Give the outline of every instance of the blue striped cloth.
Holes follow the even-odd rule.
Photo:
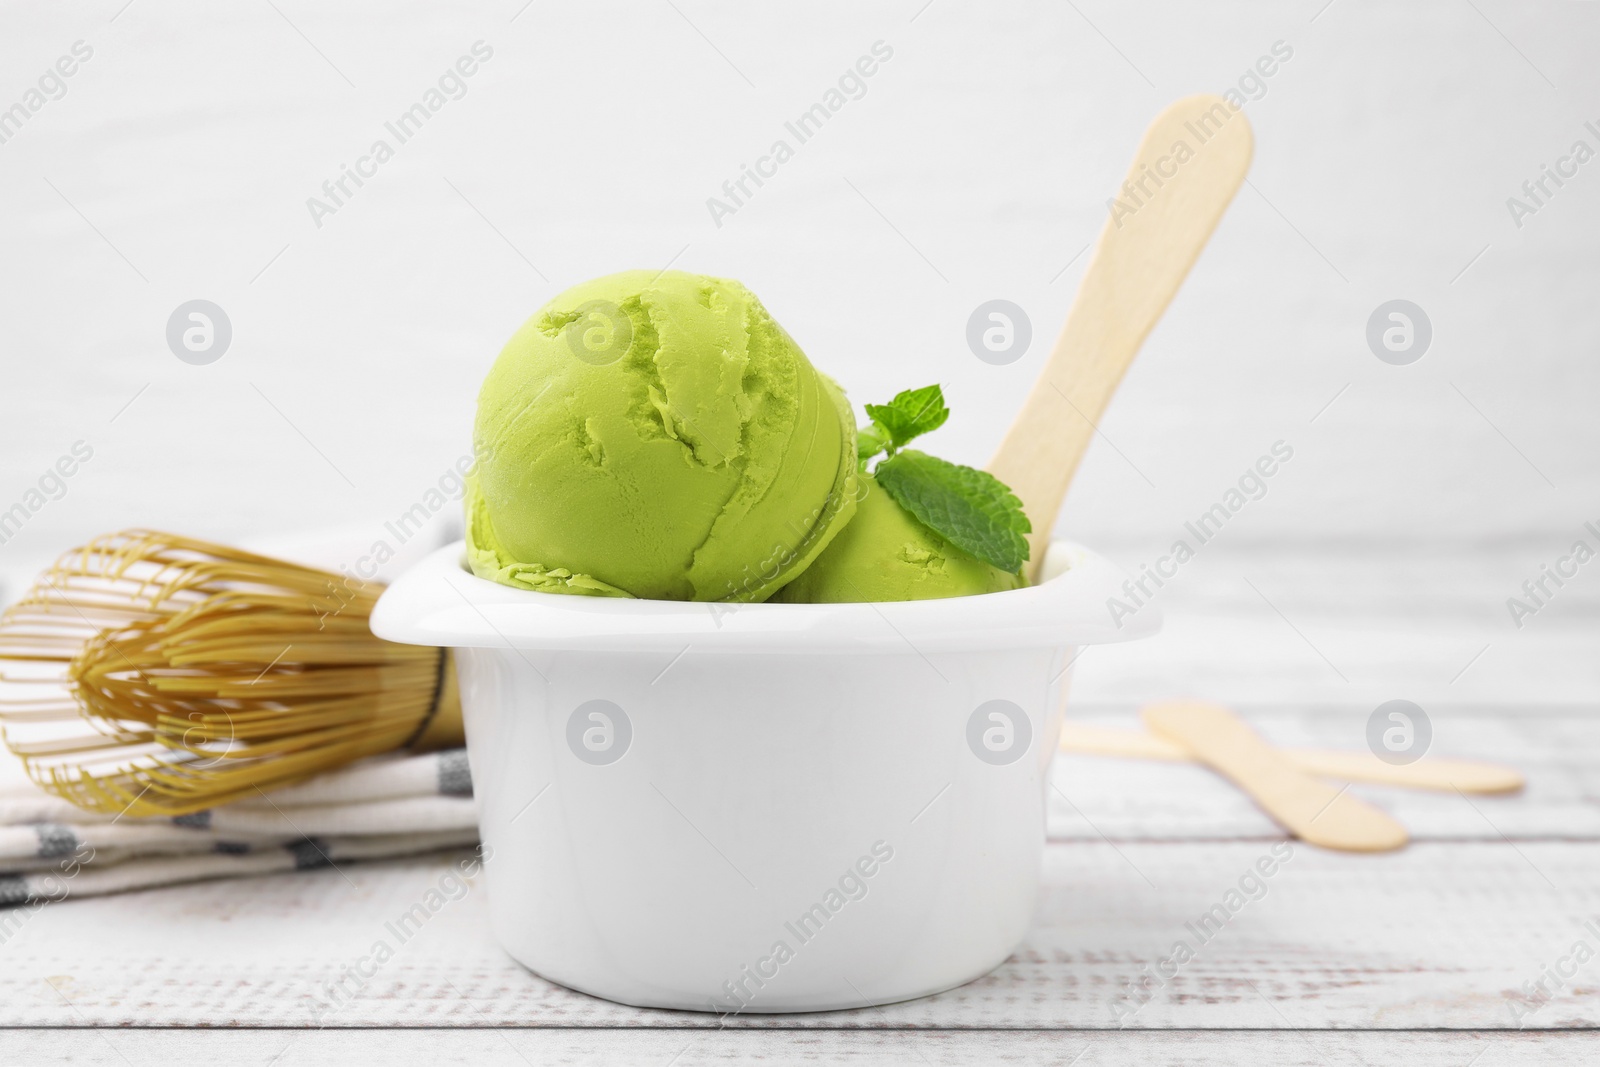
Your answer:
[[[340,863],[469,847],[478,841],[470,773],[464,748],[420,755],[396,754],[374,758],[258,797],[175,818],[116,817],[85,812],[28,784],[0,787],[0,908],[41,905],[46,902],[208,879],[310,869]]]

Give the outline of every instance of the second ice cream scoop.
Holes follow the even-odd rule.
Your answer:
[[[800,576],[773,596],[777,603],[837,603],[871,601],[906,601],[970,595],[1019,588],[1023,583],[1019,575],[1008,573],[967,553],[907,512],[868,474],[860,474],[859,502],[854,518]]]

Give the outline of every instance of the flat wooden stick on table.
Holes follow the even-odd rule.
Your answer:
[[[1310,774],[1337,780],[1477,794],[1500,794],[1518,791],[1525,785],[1524,775],[1512,768],[1490,763],[1429,756],[1417,762],[1399,765],[1386,763],[1368,752],[1302,748],[1280,748],[1280,752],[1302,770]],[[1194,762],[1187,748],[1150,732],[1069,722],[1063,724],[1059,748],[1064,752],[1176,762]]]
[[[1146,707],[1141,714],[1150,729],[1187,749],[1197,759],[1229,778],[1290,832],[1309,843],[1346,851],[1384,851],[1402,847],[1409,839],[1404,827],[1381,810],[1300,770],[1227,709],[1219,705],[1196,702],[1172,702]]]

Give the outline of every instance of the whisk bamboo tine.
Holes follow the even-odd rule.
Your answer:
[[[389,644],[372,636],[366,623],[382,585],[190,538],[141,528],[100,536],[62,555],[22,599],[0,616],[0,669],[0,686],[16,695],[0,696],[0,731],[35,783],[79,806],[105,813],[177,815],[289,784],[329,768],[410,744],[427,729],[443,743],[459,743],[459,709],[439,650]]]

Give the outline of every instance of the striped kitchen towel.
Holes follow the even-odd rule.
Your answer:
[[[377,757],[258,797],[175,818],[114,816],[85,812],[30,785],[0,786],[0,908],[208,879],[315,868],[347,861],[395,857],[475,844],[478,838],[470,775],[464,748],[420,755],[394,754]]]

